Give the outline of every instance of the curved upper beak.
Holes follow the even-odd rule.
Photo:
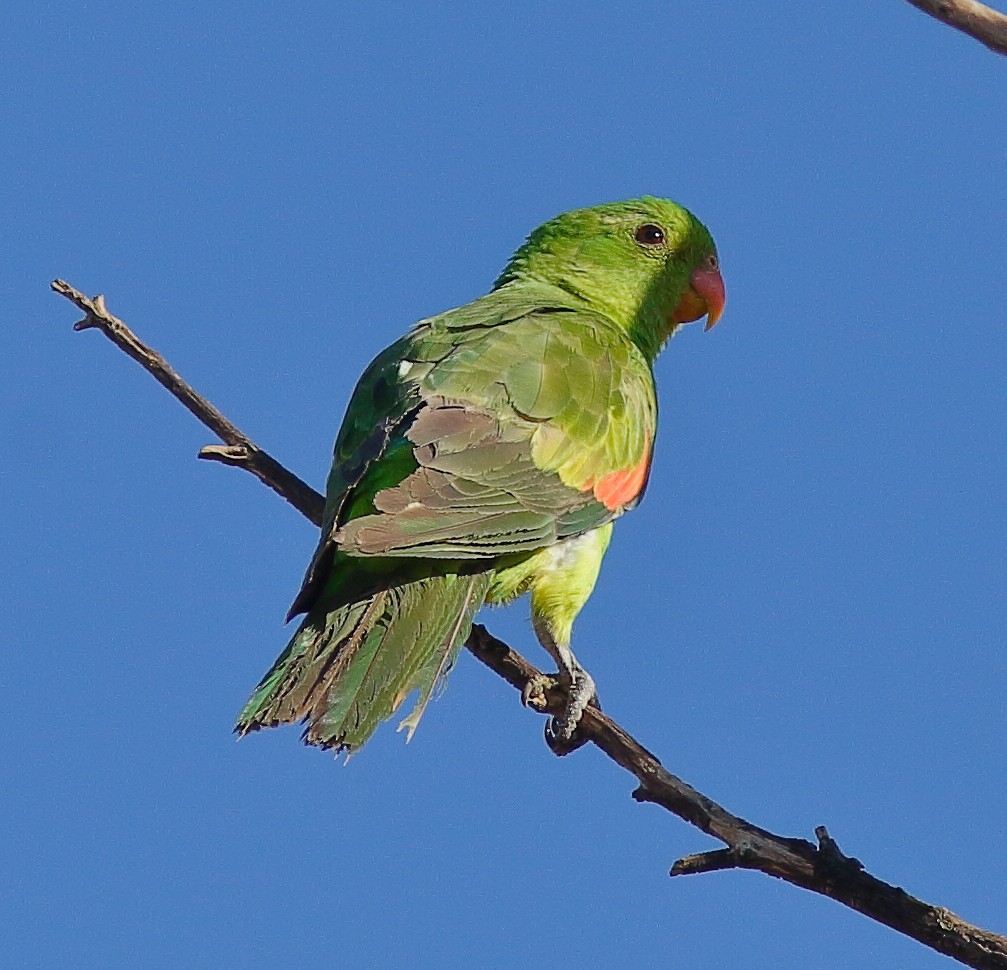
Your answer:
[[[707,319],[705,330],[710,330],[721,317],[726,303],[725,287],[719,269],[701,266],[694,269],[690,275],[689,286],[683,295],[674,314],[674,321],[678,323],[691,322],[705,315]]]
[[[707,311],[707,321],[704,328],[707,332],[715,325],[722,315],[726,301],[725,287],[719,269],[697,268],[692,273],[690,277],[690,283],[692,287],[706,303]]]

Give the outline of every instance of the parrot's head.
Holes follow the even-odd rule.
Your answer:
[[[514,255],[494,285],[500,287],[518,279],[532,279],[557,285],[605,314],[626,330],[651,360],[678,326],[705,316],[707,331],[717,322],[725,305],[725,291],[715,245],[707,228],[686,209],[667,199],[645,197],[565,212],[537,228]]]

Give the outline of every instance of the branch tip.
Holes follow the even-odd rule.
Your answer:
[[[197,458],[205,460],[214,461],[233,466],[247,465],[253,456],[253,451],[245,444],[231,445],[217,445],[211,444],[202,447],[197,454]]]
[[[682,857],[675,862],[669,872],[669,876],[674,877],[684,875],[690,875],[735,868],[743,867],[744,849],[740,847],[715,850]]]

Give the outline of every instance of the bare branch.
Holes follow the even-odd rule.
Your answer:
[[[933,17],[971,36],[995,52],[1007,55],[1007,15],[974,0],[908,0],[911,4]]]
[[[666,770],[658,759],[601,711],[588,707],[577,730],[613,760],[635,776],[641,785],[632,793],[635,800],[657,804],[726,844],[728,848],[686,857],[677,861],[671,871],[673,876],[736,868],[757,870],[835,900],[966,965],[987,970],[1007,969],[1007,938],[972,926],[945,908],[929,905],[865,872],[860,861],[844,856],[823,825],[816,829],[817,847],[806,840],[779,836],[734,815]],[[519,690],[542,674],[530,663],[479,625],[475,625],[466,646],[474,655]],[[556,691],[548,696],[547,713],[563,711],[563,696]]]
[[[844,856],[823,825],[816,829],[817,845],[803,839],[779,836],[738,817],[666,770],[658,759],[598,708],[588,707],[578,728],[579,743],[591,742],[636,778],[639,784],[632,796],[638,801],[655,803],[724,843],[727,848],[699,853],[677,860],[670,873],[674,876],[737,868],[757,870],[835,900],[966,965],[984,970],[1007,970],[1007,938],[970,925],[946,909],[930,905],[868,874],[858,860]],[[86,318],[74,326],[78,330],[96,328],[139,363],[225,443],[204,447],[199,457],[248,470],[317,525],[320,521],[324,498],[255,445],[179,376],[164,358],[141,342],[124,323],[108,312],[101,297],[90,299],[59,279],[51,287],[85,312]],[[543,680],[541,671],[477,623],[465,646],[482,662],[518,690]],[[565,700],[559,688],[543,691],[540,712],[555,714],[564,710]]]

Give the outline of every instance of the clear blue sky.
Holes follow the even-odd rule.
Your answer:
[[[662,430],[647,501],[620,522],[597,592],[578,623],[575,645],[611,712],[683,777],[736,812],[784,834],[809,837],[820,823],[877,875],[990,928],[1007,931],[1005,704],[1007,404],[1007,62],[897,0],[824,4],[517,3],[23,5],[6,15],[0,167],[7,339],[0,369],[6,649],[0,753],[4,769],[0,942],[5,966],[21,968],[514,967],[536,962],[578,967],[941,968],[950,962],[838,905],[751,872],[668,880],[672,860],[715,844],[677,819],[631,801],[632,780],[590,748],[558,761],[512,690],[466,655],[410,745],[386,727],[347,768],[300,744],[294,728],[233,741],[233,716],[287,637],[281,622],[314,544],[313,528],[247,474],[193,460],[211,435],[100,335],[71,333],[76,311],[46,289],[57,275],[107,301],[252,437],[319,486],[348,393],[367,360],[415,320],[484,293],[512,250],[538,222],[570,207],[651,193],[679,199],[708,223],[720,247],[729,300],[718,328],[682,332],[659,362]],[[523,604],[488,618],[491,629],[540,662]]]

